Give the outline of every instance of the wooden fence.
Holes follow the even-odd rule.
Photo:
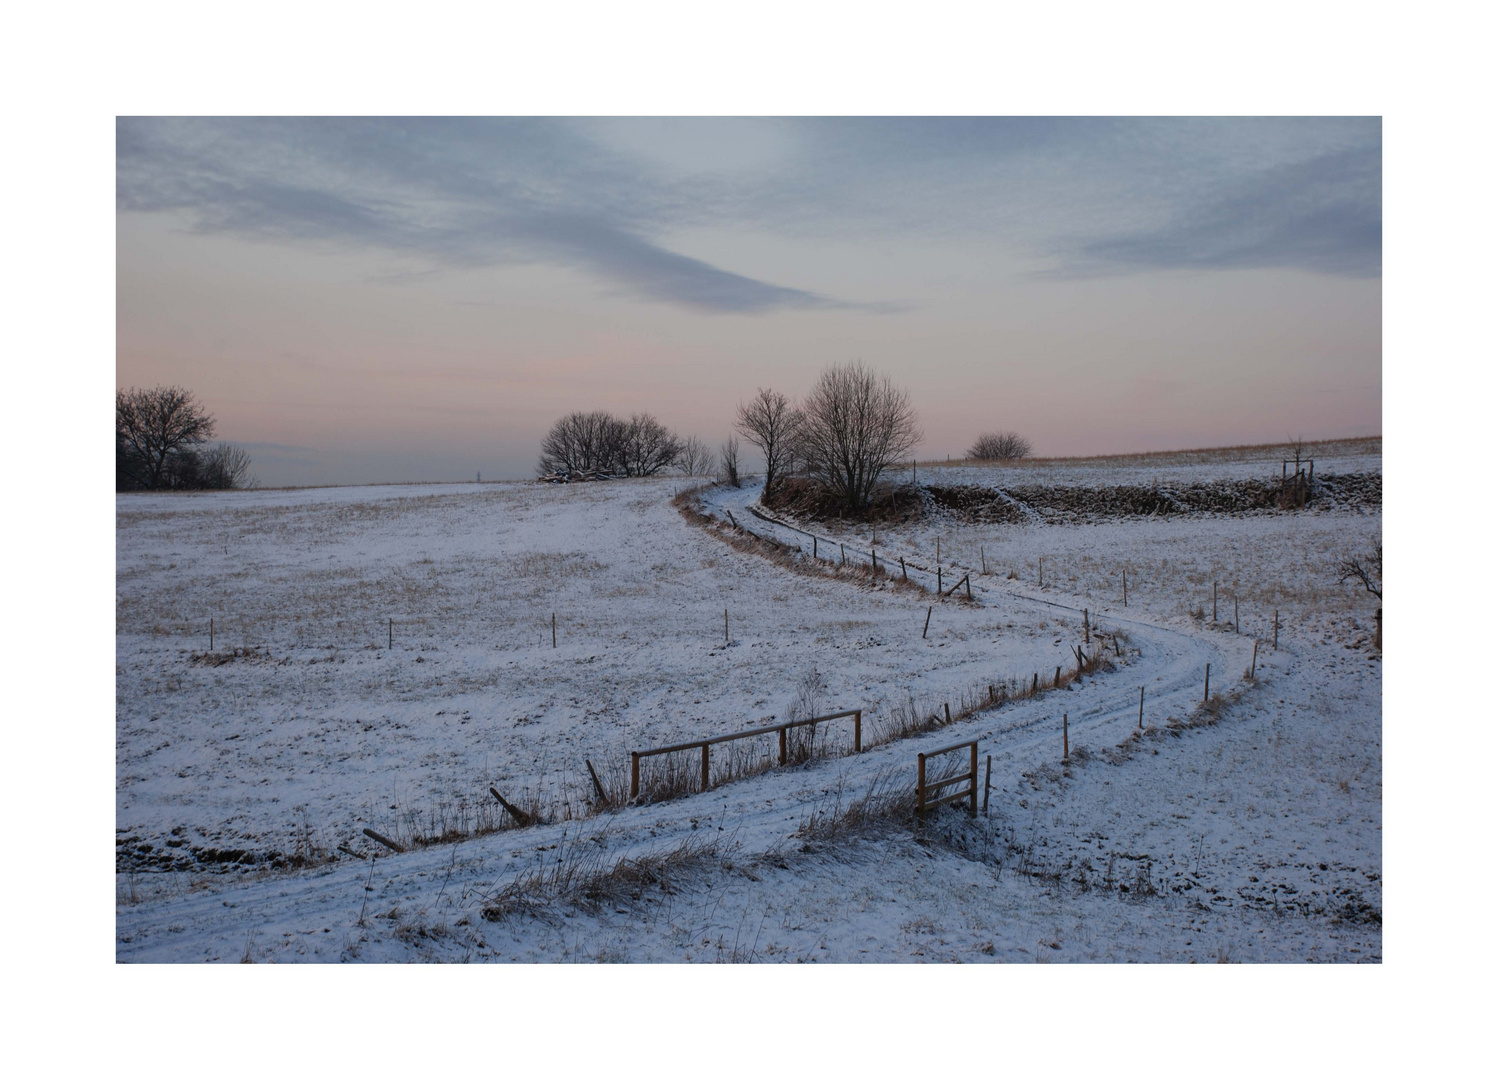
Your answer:
[[[807,726],[851,716],[854,721],[854,753],[861,752],[861,709],[854,709],[803,720],[799,720],[663,747],[631,752],[630,800],[639,796],[640,764],[641,758],[701,749],[701,790],[705,791],[709,789],[710,747],[722,743],[774,733],[779,733],[779,765],[787,763],[787,732],[793,728]]]
[[[969,813],[976,817],[978,810],[978,739],[972,739],[935,750],[918,754],[917,816],[923,822],[927,809],[964,799],[969,800]],[[969,770],[928,785],[926,778],[927,759],[959,751],[965,748],[970,752]],[[936,791],[966,781],[969,788],[935,797]]]

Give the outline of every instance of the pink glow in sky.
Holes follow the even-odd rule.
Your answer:
[[[1013,427],[1050,456],[1381,433],[1381,125],[1377,119],[1071,120],[119,120],[117,127],[117,384],[177,383],[191,388],[219,420],[219,436],[249,448],[262,484],[516,478],[533,474],[539,437],[558,415],[575,409],[650,410],[680,433],[715,443],[728,434],[735,404],[763,385],[800,395],[824,365],[859,358],[910,389],[926,430],[923,457],[958,456],[981,430]]]

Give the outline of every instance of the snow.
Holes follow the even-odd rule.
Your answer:
[[[1381,958],[1381,659],[1368,641],[1374,599],[1337,583],[1331,564],[1379,534],[1379,514],[1283,514],[1013,527],[935,519],[878,533],[878,549],[933,570],[937,534],[948,584],[972,570],[974,604],[787,567],[688,522],[670,503],[680,479],[575,485],[494,484],[119,497],[117,507],[117,956],[123,960],[715,960],[1377,960]],[[920,736],[724,784],[703,794],[362,860],[345,856],[304,869],[274,868],[298,852],[383,852],[361,829],[406,837],[441,814],[499,821],[486,791],[544,793],[584,812],[587,758],[617,781],[630,751],[781,720],[809,686],[825,710],[863,707],[869,733],[911,698],[932,710],[979,685],[1053,670],[1081,640],[1083,607],[1093,628],[1128,635],[1119,668]],[[913,784],[916,752],[974,736],[994,762],[989,818],[974,824],[952,811],[920,838],[901,822],[833,843],[798,836],[812,809],[855,797],[880,775]],[[637,898],[596,908],[560,903],[490,922],[480,913],[509,881],[586,849],[607,865],[710,835],[721,847]],[[805,538],[747,514],[757,489],[704,491],[708,510],[794,544]],[[1193,716],[1209,662],[1213,687],[1230,695],[1218,723],[1170,731],[1166,720]],[[1117,765],[1100,756],[1137,730],[1140,685],[1152,733]],[[202,661],[211,617],[217,653],[250,652],[216,666]],[[203,864],[204,851],[249,851],[257,861]],[[828,539],[874,541],[870,530],[815,528]],[[1176,466],[1192,476],[1250,467],[1208,462]],[[1061,713],[1067,714],[1074,760],[1060,764]],[[1219,581],[1219,624],[1210,622],[1211,581]],[[1281,614],[1280,650],[1269,648],[1274,609]],[[1129,607],[1116,587],[1129,567]],[[1256,681],[1245,680],[1259,636]],[[1045,558],[1044,588],[1030,573]],[[1241,634],[1229,624],[1237,596]]]

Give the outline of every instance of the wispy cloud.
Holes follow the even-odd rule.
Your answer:
[[[391,280],[457,268],[541,262],[587,272],[611,291],[703,312],[750,315],[789,310],[900,310],[897,304],[846,299],[793,283],[801,268],[788,260],[777,281],[733,269],[734,255],[683,254],[667,238],[703,228],[805,240],[826,236],[854,245],[893,236],[984,245],[1037,257],[1065,276],[1132,273],[1163,269],[1295,268],[1330,274],[1377,276],[1381,263],[1381,131],[1377,120],[888,119],[646,122],[509,119],[266,119],[186,120],[125,118],[117,123],[117,205],[121,212],[173,212],[196,230],[378,254],[387,262],[370,273]]]
[[[1365,147],[1259,171],[1182,210],[1158,227],[1080,244],[1076,259],[1067,262],[1067,271],[1078,273],[1112,273],[1141,269],[1240,269],[1290,267],[1332,274],[1376,278],[1381,272],[1381,148]]]

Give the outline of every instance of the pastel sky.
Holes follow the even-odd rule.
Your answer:
[[[922,457],[958,456],[982,430],[1018,429],[1045,455],[1133,451],[1381,433],[1381,122],[1377,119],[120,119],[117,123],[117,384],[188,386],[218,418],[220,436],[249,448],[260,482],[273,485],[533,476],[540,436],[557,416],[574,409],[649,410],[680,433],[715,443],[728,434],[735,404],[765,385],[799,396],[825,364],[859,359],[909,388],[925,429]]]

